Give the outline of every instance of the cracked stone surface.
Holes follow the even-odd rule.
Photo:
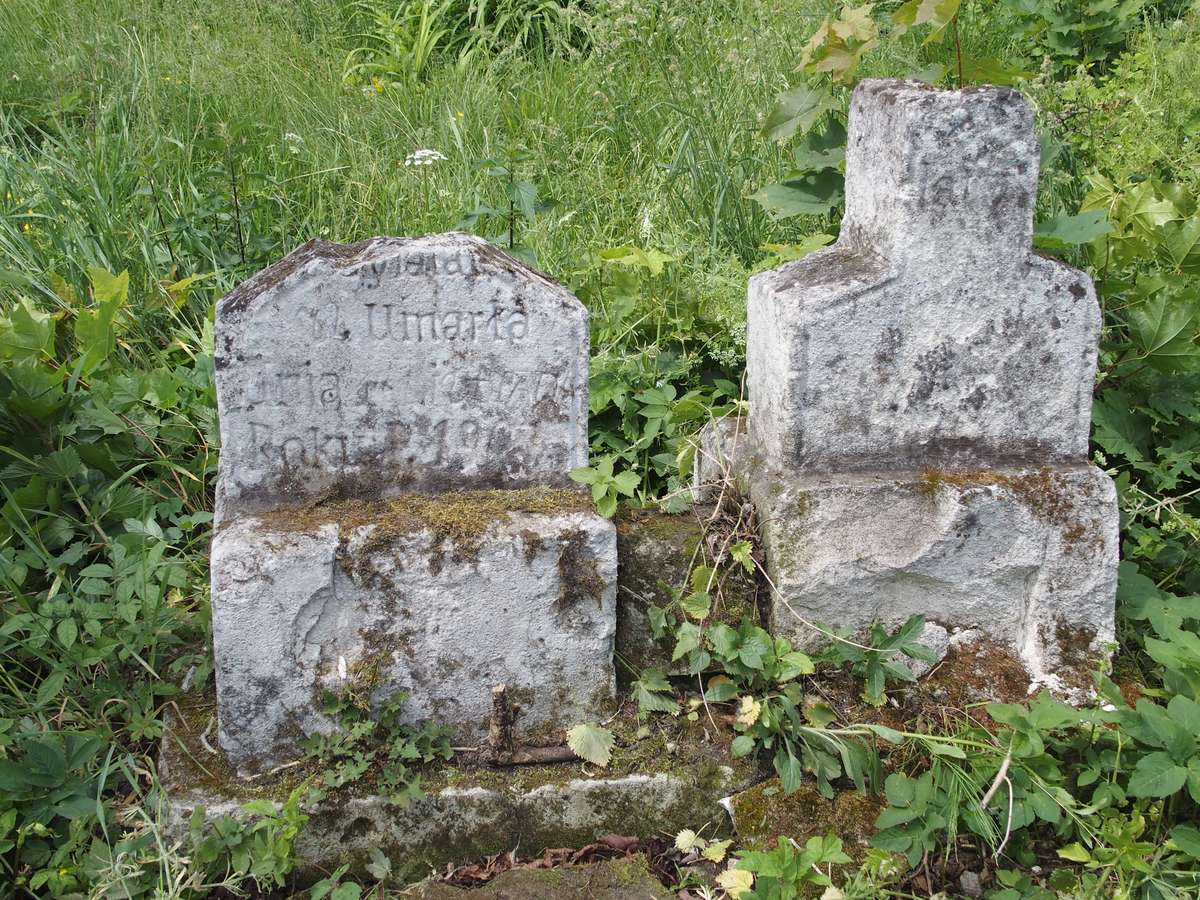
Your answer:
[[[916,82],[864,79],[854,91],[849,120],[845,214],[836,245],[750,279],[747,340],[750,433],[765,464],[783,470],[840,472],[934,465],[1035,464],[1085,459],[1101,316],[1091,281],[1084,273],[1031,251],[1039,153],[1030,106],[1012,89],[989,87],[943,92]]]
[[[453,233],[415,238],[375,238],[348,246],[313,240],[236,288],[218,303],[214,333],[221,451],[216,504],[217,520],[329,496],[387,496],[411,492],[569,484],[567,472],[587,461],[588,312],[571,292],[476,236]]]
[[[765,478],[751,482],[761,524],[766,563],[776,589],[769,606],[772,631],[802,646],[817,646],[825,639],[803,621],[861,632],[876,620],[893,630],[915,613],[957,630],[977,628],[980,633],[1015,650],[1035,681],[1067,695],[1088,690],[1096,657],[1106,655],[1113,633],[1118,544],[1113,480],[1095,467],[1081,465],[1050,470],[991,470],[956,476],[928,473]]]
[[[264,770],[296,755],[296,739],[305,734],[329,732],[334,726],[320,710],[324,690],[367,692],[374,702],[401,690],[411,695],[405,711],[410,721],[434,720],[452,726],[461,742],[485,736],[493,686],[505,682],[522,708],[515,729],[518,738],[591,720],[605,711],[616,690],[613,662],[617,566],[615,527],[594,513],[574,511],[550,514],[512,513],[490,524],[468,554],[437,543],[429,529],[377,537],[377,525],[349,527],[336,521],[280,525],[263,518],[243,517],[218,530],[212,545],[213,628],[221,746],[242,775]]]

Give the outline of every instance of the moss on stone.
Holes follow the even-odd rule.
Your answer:
[[[670,775],[703,791],[722,786],[728,778],[722,767],[734,770],[733,783],[744,783],[752,777],[755,763],[747,758],[735,759],[728,752],[734,733],[726,725],[716,734],[702,722],[657,717],[639,737],[642,726],[635,704],[627,701],[607,724],[617,738],[612,761],[606,769],[587,766],[581,761],[554,764],[493,767],[485,764],[482,752],[464,752],[448,763],[434,763],[419,767],[424,791],[431,794],[449,787],[478,787],[505,792],[523,792],[545,785],[562,785],[579,778],[618,778],[628,775]],[[295,788],[321,769],[313,759],[252,779],[240,778],[215,742],[216,697],[211,691],[179,697],[161,749],[164,782],[169,790],[197,788],[230,798],[257,797],[283,800]],[[375,780],[371,773],[337,791],[337,795],[362,796],[371,795]],[[530,744],[555,745],[566,740],[562,730]]]
[[[561,546],[557,563],[560,584],[559,597],[560,608],[566,608],[584,598],[594,599],[598,606],[602,607],[605,582],[599,571],[597,563],[588,546],[588,534],[580,529],[574,529],[562,533]]]
[[[1049,468],[1043,467],[1036,470],[1013,473],[988,469],[957,471],[929,468],[922,471],[918,488],[928,496],[935,497],[942,488],[963,491],[980,488],[998,487],[1009,491],[1036,516],[1060,528],[1068,546],[1078,543],[1087,533],[1087,527],[1078,521],[1071,493],[1062,476],[1054,474]]]
[[[645,856],[635,854],[627,857],[585,865],[542,869],[526,868],[512,869],[499,875],[481,887],[468,889],[435,882],[423,883],[414,889],[414,896],[420,900],[456,900],[460,898],[477,898],[481,900],[515,900],[521,898],[544,900],[575,900],[586,897],[592,900],[665,900],[672,896],[650,872]]]
[[[621,510],[615,520],[618,536],[618,593],[616,653],[620,662],[619,676],[624,678],[645,668],[673,669],[669,652],[655,644],[646,614],[650,605],[665,607],[673,601],[672,590],[686,587],[693,566],[702,561],[703,521],[706,515],[703,507],[691,513],[669,514],[648,510]],[[736,626],[745,616],[758,620],[757,583],[738,566],[729,566],[720,576],[720,588],[710,621]]]
[[[338,525],[341,544],[338,557],[347,573],[364,580],[371,577],[370,557],[403,536],[430,532],[430,567],[438,572],[448,551],[455,562],[477,559],[483,536],[492,525],[510,523],[512,513],[552,515],[567,512],[592,510],[588,495],[575,490],[543,488],[517,490],[454,491],[435,496],[408,494],[393,498],[369,501],[350,499],[285,508],[261,515],[260,519],[272,530],[306,532],[331,524]],[[361,530],[367,532],[351,551],[351,538]]]
[[[852,791],[836,791],[832,800],[821,796],[813,781],[807,779],[794,794],[785,795],[778,779],[774,777],[732,797],[735,831],[746,849],[764,849],[776,845],[779,837],[789,837],[803,845],[808,838],[833,833],[842,839],[845,851],[859,863],[865,854],[868,839],[874,832],[874,822],[886,804],[882,799]]]

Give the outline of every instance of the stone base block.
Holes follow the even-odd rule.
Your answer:
[[[702,723],[666,719],[644,736],[635,705],[627,703],[608,725],[618,738],[611,765],[605,771],[577,762],[491,768],[456,757],[453,762],[427,765],[419,769],[424,797],[401,806],[371,791],[372,773],[301,808],[309,818],[295,842],[299,882],[311,881],[347,862],[358,876],[364,876],[374,847],[391,859],[396,876],[415,881],[450,863],[463,864],[517,848],[522,856],[535,856],[552,847],[582,847],[609,833],[646,838],[672,835],[687,827],[709,836],[727,834],[730,822],[723,800],[755,782],[755,762],[728,754],[733,732],[710,733]],[[191,694],[180,697],[163,736],[159,765],[167,830],[173,838],[185,840],[193,810],[203,805],[208,822],[225,815],[240,816],[246,802],[268,800],[278,807],[322,769],[314,759],[249,781],[237,777],[226,754],[206,741],[214,712],[212,698]]]
[[[615,628],[616,536],[613,524],[586,510],[588,499],[572,492],[518,491],[403,498],[372,505],[348,503],[234,521],[217,531],[212,548],[212,595],[220,744],[241,774],[261,771],[295,755],[297,737],[334,728],[321,709],[326,690],[377,701],[401,690],[410,696],[406,711],[412,721],[431,720],[452,726],[458,741],[471,743],[486,735],[493,686],[503,683],[520,707],[514,734],[519,740],[600,717],[614,696],[613,640]]]
[[[735,789],[726,775],[709,787],[680,774],[630,775],[614,778],[574,778],[521,790],[497,789],[468,783],[443,789],[401,808],[380,796],[349,797],[308,810],[309,819],[293,844],[301,881],[349,862],[357,874],[365,875],[371,848],[379,848],[392,862],[397,874],[417,879],[449,863],[460,864],[519,847],[522,855],[535,855],[549,848],[583,846],[608,833],[648,838],[706,826],[705,836],[724,831],[729,817],[718,801]],[[203,805],[207,822],[228,815],[236,816],[253,795],[229,796],[198,789],[169,797],[167,812],[169,832],[183,835],[196,807]]]
[[[419,900],[550,900],[674,900],[678,895],[664,887],[650,871],[644,855],[636,855],[597,863],[547,869],[522,868],[505,871],[480,888],[454,887],[444,883],[426,882],[413,888],[411,896]]]
[[[802,645],[820,644],[824,638],[805,621],[861,632],[875,620],[892,630],[916,613],[953,631],[975,630],[990,642],[1012,648],[1035,680],[1067,696],[1089,690],[1093,666],[1113,639],[1118,545],[1116,495],[1111,478],[1096,468],[1082,465],[1049,469],[998,469],[963,472],[934,470],[902,475],[781,476],[752,471],[748,479],[761,525],[768,570],[775,587],[770,605],[772,631]]]

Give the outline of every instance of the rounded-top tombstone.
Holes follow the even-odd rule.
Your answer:
[[[459,489],[569,485],[568,472],[586,461],[588,331],[586,310],[568,290],[473,235],[455,233],[415,238],[376,238],[347,246],[313,240],[238,287],[218,303],[215,330],[215,359],[222,448],[217,501],[217,520],[288,505],[349,496],[378,497]]]

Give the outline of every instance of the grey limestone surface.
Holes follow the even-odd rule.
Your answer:
[[[1038,464],[1085,459],[1100,322],[1099,306],[1087,275],[1031,250],[1039,151],[1030,107],[1016,91],[992,86],[944,92],[916,82],[867,79],[855,89],[850,111],[846,172],[846,211],[836,245],[750,279],[747,340],[750,433],[765,464],[784,470],[843,472],[931,465],[974,467],[979,461]]]
[[[328,496],[380,496],[451,489],[568,485],[567,472],[586,461],[588,334],[586,309],[568,290],[475,236],[452,233],[416,238],[378,237],[348,246],[313,240],[238,287],[218,303],[214,335],[221,450],[216,507],[218,523],[230,516]]]
[[[517,737],[590,721],[605,711],[615,692],[613,654],[617,568],[614,525],[593,513],[575,511],[552,514],[512,513],[490,524],[468,555],[438,542],[428,529],[377,538],[374,525],[350,526],[335,521],[300,524],[250,516],[235,520],[216,532],[212,547],[213,629],[221,747],[242,775],[262,771],[296,755],[296,738],[335,727],[321,711],[323,693],[367,688],[374,702],[401,690],[410,695],[405,714],[411,722],[431,720],[452,726],[460,741],[475,741],[486,734],[493,686],[506,683],[522,708],[514,729]]]
[[[849,114],[845,214],[836,245],[751,279],[748,294],[747,372],[750,446],[735,464],[757,507],[773,594],[769,607],[774,631],[807,645],[821,640],[811,623],[862,633],[874,620],[894,629],[915,613],[947,632],[973,631],[1018,653],[1034,679],[1069,694],[1090,687],[1090,669],[1112,639],[1117,557],[1117,513],[1114,483],[1086,461],[1101,314],[1087,275],[1031,250],[1039,154],[1031,108],[1017,92],[996,86],[944,92],[916,82],[865,79],[854,91]]]
[[[1118,545],[1115,490],[1111,478],[1092,466],[1082,465],[1052,469],[994,469],[959,477],[931,473],[855,474],[754,480],[752,489],[760,519],[767,565],[774,587],[769,607],[772,631],[806,647],[825,642],[812,624],[860,632],[876,620],[893,630],[912,615],[921,614],[940,626],[972,630],[1017,652],[1035,681],[1068,695],[1090,687],[1090,672],[1112,638]]]

